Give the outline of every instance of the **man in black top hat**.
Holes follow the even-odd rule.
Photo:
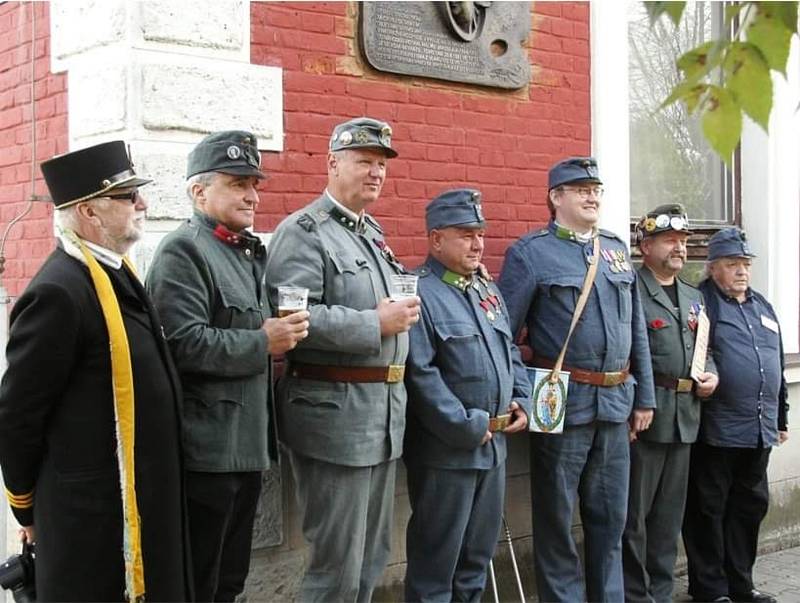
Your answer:
[[[57,157],[41,164],[60,224],[58,245],[13,307],[7,352],[8,366],[0,390],[0,459],[8,500],[28,542],[36,540],[36,587],[39,601],[188,600],[191,596],[180,455],[179,384],[161,331],[160,321],[125,254],[141,235],[147,204],[137,188],[151,181],[137,177],[122,141],[113,141]]]
[[[265,286],[265,250],[259,239],[245,229],[252,227],[258,196],[255,187],[262,177],[256,136],[244,131],[223,131],[206,136],[188,155],[187,191],[195,206],[192,217],[164,239],[155,254],[147,278],[147,287],[163,318],[165,331],[183,384],[183,433],[190,532],[197,601],[232,601],[243,590],[249,567],[253,524],[261,487],[261,475],[277,457],[271,383],[271,354],[281,354],[294,347],[308,332],[307,311],[298,312],[281,319],[273,318]]]

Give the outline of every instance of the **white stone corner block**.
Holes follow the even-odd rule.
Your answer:
[[[72,57],[93,48],[119,43],[125,41],[127,29],[127,6],[125,0],[51,0],[50,5],[51,51],[52,72],[56,73],[67,69],[67,62]]]
[[[282,72],[281,68],[236,63],[228,61],[207,61],[196,65],[182,64],[145,64],[141,66],[141,83],[140,102],[141,124],[145,130],[158,131],[188,132],[203,135],[224,129],[244,129],[255,133],[259,140],[259,148],[263,150],[281,151],[283,147],[282,94]]]
[[[240,50],[249,38],[244,30],[249,24],[249,3],[238,0],[221,0],[199,3],[194,0],[150,0],[136,3],[138,9],[137,23],[144,41],[178,45],[193,48]]]
[[[147,219],[167,219],[178,220],[188,218],[192,212],[192,204],[185,191],[186,156],[162,153],[150,153],[132,150],[137,174],[154,180],[141,190],[148,202]]]
[[[113,62],[102,64],[81,62],[69,69],[68,119],[70,136],[72,140],[124,130],[126,126],[127,107],[128,69],[126,65]]]

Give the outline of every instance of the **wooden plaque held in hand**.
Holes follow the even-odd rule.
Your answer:
[[[699,377],[705,370],[706,359],[708,348],[708,342],[710,323],[706,312],[703,308],[698,315],[698,321],[695,339],[694,355],[693,356],[690,375],[693,380],[698,381]]]

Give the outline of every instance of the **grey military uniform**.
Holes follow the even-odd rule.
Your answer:
[[[405,418],[406,394],[403,382],[346,382],[301,378],[292,368],[299,364],[334,367],[377,367],[404,364],[408,350],[407,333],[382,338],[376,304],[389,295],[389,275],[403,271],[386,245],[378,224],[366,214],[357,223],[338,209],[326,193],[304,208],[288,217],[278,226],[268,249],[267,270],[270,294],[274,303],[281,284],[309,288],[310,334],[287,356],[288,367],[278,386],[279,438],[289,448],[306,537],[312,542],[312,552],[299,597],[304,600],[327,599],[368,600],[388,557],[393,501],[395,461],[401,454]],[[369,542],[356,542],[365,529]],[[354,489],[368,488],[362,499]]]
[[[694,348],[697,317],[704,301],[701,291],[676,278],[677,308],[649,269],[645,266],[638,270],[638,285],[647,326],[653,369],[656,380],[655,390],[657,407],[650,428],[638,435],[638,440],[631,445],[631,471],[627,521],[623,539],[623,559],[626,601],[650,601],[667,602],[672,600],[674,566],[686,495],[691,444],[696,440],[700,424],[701,402],[692,391],[681,391],[665,386],[666,378],[689,379]],[[713,358],[709,355],[706,362],[706,371],[716,372]]]

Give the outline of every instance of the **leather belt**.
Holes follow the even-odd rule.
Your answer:
[[[629,365],[626,364],[624,368],[618,371],[606,372],[597,372],[564,365],[562,365],[562,370],[570,373],[570,381],[603,387],[611,387],[624,383],[629,375]],[[534,354],[530,366],[552,369],[555,365],[555,361]]]
[[[504,414],[494,417],[490,417],[488,430],[491,432],[495,432],[502,431],[511,424],[511,414]]]
[[[321,365],[292,362],[289,367],[288,374],[294,377],[316,380],[335,382],[375,383],[375,382],[396,383],[402,381],[404,377],[405,365],[392,365],[383,367],[365,366],[359,366],[355,367],[349,366]]]
[[[692,392],[694,388],[694,381],[691,379],[687,379],[675,378],[664,374],[654,373],[654,381],[655,385],[682,393]]]

